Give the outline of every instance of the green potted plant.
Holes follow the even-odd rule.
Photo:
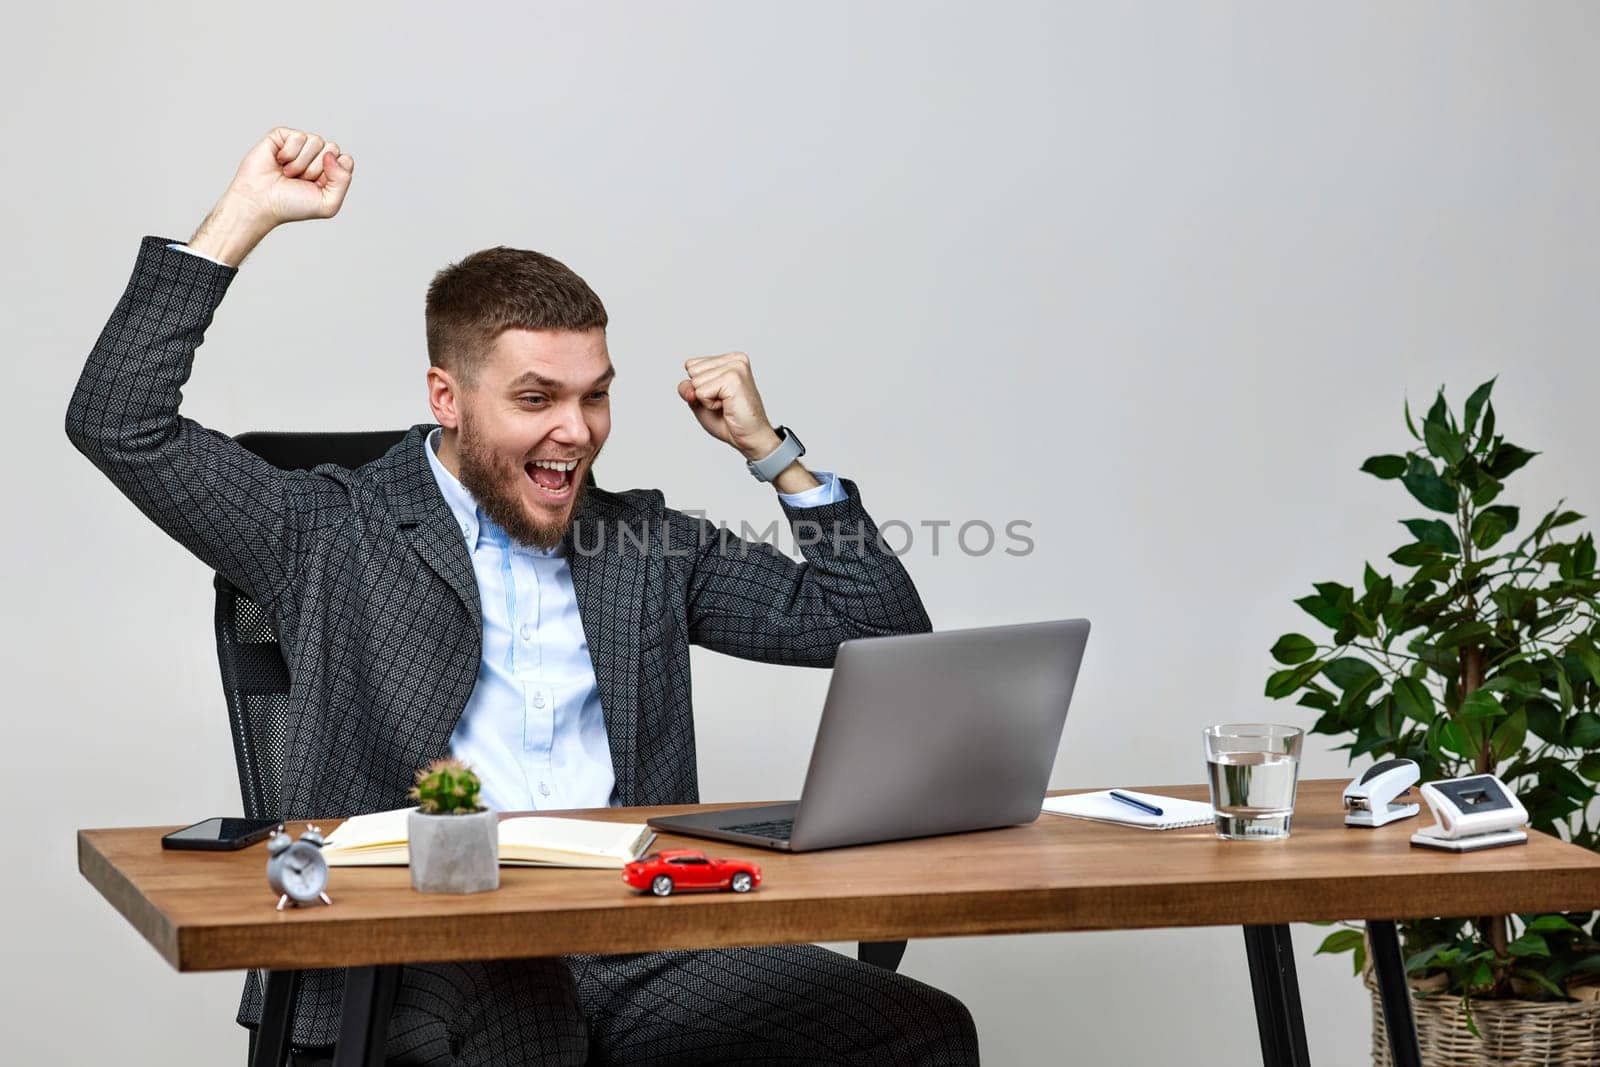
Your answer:
[[[446,758],[438,760],[416,773],[416,783],[408,795],[419,806],[408,814],[409,863],[413,888],[421,892],[467,894],[497,889],[499,884],[498,840],[498,815],[479,803],[480,781],[472,770],[461,761]]]
[[[1424,781],[1481,773],[1496,773],[1521,798],[1533,828],[1595,850],[1600,830],[1587,816],[1600,776],[1600,587],[1593,534],[1569,535],[1582,516],[1558,503],[1525,531],[1519,508],[1501,500],[1506,480],[1538,454],[1512,444],[1497,431],[1491,380],[1472,392],[1459,414],[1448,407],[1443,388],[1418,427],[1407,404],[1404,421],[1414,443],[1405,453],[1373,456],[1360,469],[1398,484],[1426,514],[1400,520],[1410,537],[1389,556],[1389,575],[1367,563],[1359,586],[1322,581],[1296,603],[1327,632],[1315,639],[1295,632],[1280,637],[1270,652],[1280,665],[1266,682],[1267,697],[1295,697],[1317,717],[1309,731],[1343,739],[1350,759],[1401,757],[1417,761]],[[1594,914],[1424,917],[1399,924],[1423,1047],[1450,1051],[1452,1063],[1487,1063],[1492,1037],[1496,1064],[1555,1062],[1537,1032],[1559,1031],[1560,1062],[1600,1062],[1600,926]],[[1353,952],[1357,974],[1365,970],[1366,953],[1360,929],[1338,929],[1325,940],[1318,952]],[[1523,1059],[1508,1053],[1521,1036],[1528,1038]],[[1388,1049],[1374,1040],[1374,1060],[1387,1064]],[[1570,1058],[1587,1047],[1595,1058]]]

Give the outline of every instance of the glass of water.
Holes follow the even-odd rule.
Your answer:
[[[1296,791],[1303,730],[1284,725],[1239,723],[1206,727],[1204,739],[1211,799],[1215,814],[1215,831],[1220,838],[1232,840],[1283,839],[1289,835]]]

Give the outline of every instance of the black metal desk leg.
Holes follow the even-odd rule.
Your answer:
[[[251,1067],[283,1067],[288,1058],[295,1000],[301,976],[299,971],[266,971],[263,1011],[253,1044]]]
[[[1422,1061],[1416,1032],[1410,991],[1405,976],[1405,969],[1395,922],[1386,920],[1369,920],[1366,924],[1390,1051],[1395,1067],[1421,1067]]]
[[[334,1057],[334,1067],[383,1067],[388,1026],[399,983],[401,965],[383,965],[346,969],[340,1031]]]
[[[1244,932],[1263,1058],[1264,1067],[1309,1067],[1310,1062],[1289,929],[1287,925],[1245,926]]]

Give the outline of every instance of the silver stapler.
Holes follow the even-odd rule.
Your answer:
[[[1344,790],[1343,801],[1346,812],[1345,825],[1376,828],[1419,813],[1421,807],[1415,802],[1399,803],[1396,799],[1407,793],[1420,777],[1418,763],[1408,759],[1388,759],[1376,763]]]
[[[1431,782],[1422,786],[1421,792],[1437,822],[1411,835],[1413,845],[1460,852],[1525,843],[1529,837],[1522,828],[1528,821],[1527,811],[1506,785],[1492,774],[1481,774],[1461,778]]]

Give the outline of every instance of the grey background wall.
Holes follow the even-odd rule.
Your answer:
[[[763,526],[779,512],[730,451],[703,435],[672,392],[685,357],[745,348],[773,415],[801,430],[815,463],[855,477],[873,513],[918,527],[907,561],[939,628],[1086,615],[1097,627],[1053,778],[1056,786],[1200,780],[1198,728],[1229,718],[1307,719],[1260,696],[1275,635],[1302,622],[1291,601],[1313,579],[1352,579],[1395,546],[1410,507],[1395,488],[1357,473],[1365,456],[1405,446],[1399,404],[1448,383],[1456,397],[1497,372],[1501,426],[1543,456],[1520,477],[1515,503],[1600,510],[1592,462],[1600,146],[1594,134],[1600,8],[1575,4],[635,4],[240,6],[163,4],[39,5],[13,11],[0,55],[6,171],[0,209],[9,421],[4,622],[8,837],[0,1014],[7,1062],[239,1062],[235,975],[175,976],[75,874],[75,827],[186,822],[238,807],[211,635],[209,577],[70,449],[60,427],[71,386],[147,232],[186,239],[254,140],[279,123],[335,137],[359,162],[343,215],[274,233],[242,270],[199,355],[184,412],[222,431],[391,427],[424,421],[422,295],[432,271],[474,249],[501,242],[555,253],[588,277],[612,310],[616,429],[599,473],[609,486],[660,486],[673,504]],[[992,1064],[1248,1062],[1257,1054],[1240,937],[1224,930],[915,942],[904,969],[967,1000]],[[700,766],[707,800],[796,792],[828,676],[697,654]],[[1314,958],[1313,928],[1296,932],[1311,1042],[1320,1063],[1359,1063],[1367,1038],[1366,1000],[1343,959]],[[969,556],[919,522],[1031,522],[1032,554]],[[1306,773],[1346,774],[1343,757],[1316,741]]]

